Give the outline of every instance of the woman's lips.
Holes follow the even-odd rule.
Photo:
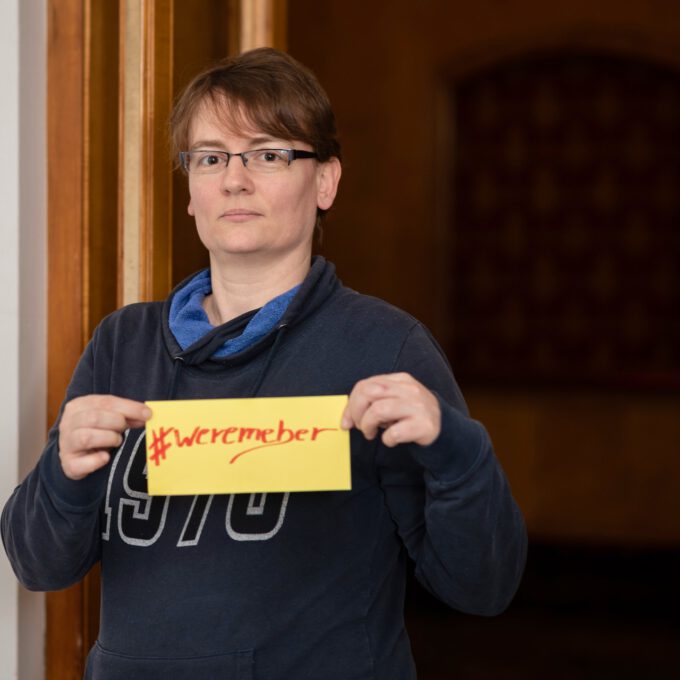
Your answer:
[[[221,214],[220,218],[228,221],[237,222],[244,222],[261,216],[261,214],[255,211],[243,209],[234,209],[225,211]]]

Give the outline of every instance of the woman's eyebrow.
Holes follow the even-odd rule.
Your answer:
[[[269,136],[260,136],[249,139],[249,145],[252,147],[258,146],[264,144],[281,144],[283,140],[273,138]]]
[[[260,148],[264,145],[274,145],[274,148],[279,148],[282,144],[286,144],[282,140],[273,138],[269,136],[257,136],[247,140],[247,149],[243,149],[243,151],[256,148]],[[224,142],[219,140],[199,140],[193,143],[191,147],[192,150],[205,149],[226,150]]]
[[[199,140],[192,144],[191,148],[192,150],[205,149],[209,149],[222,150],[225,148],[223,142],[216,140]]]

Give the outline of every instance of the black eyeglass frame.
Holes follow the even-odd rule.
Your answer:
[[[236,156],[240,157],[244,167],[248,167],[249,157],[255,154],[269,151],[273,152],[286,153],[288,161],[288,167],[294,159],[318,159],[318,153],[311,151],[301,150],[290,148],[286,149],[276,148],[262,148],[239,152],[228,152],[223,150],[203,149],[197,149],[189,151],[183,151],[179,152],[179,159],[180,165],[186,173],[190,173],[189,164],[191,154],[199,153],[208,154],[213,153],[223,158],[226,156],[226,162],[224,167],[228,167],[232,157]],[[222,169],[217,163],[215,173]],[[215,174],[209,171],[197,174]]]

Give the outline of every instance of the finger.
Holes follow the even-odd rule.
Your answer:
[[[349,400],[351,395],[348,395],[348,398],[342,413],[341,418],[341,428],[345,430],[349,430],[354,424],[351,414]]]
[[[86,428],[110,430],[121,432],[129,428],[143,427],[146,423],[146,419],[132,419],[117,411],[99,410],[84,410],[72,415],[67,424],[71,429]]]
[[[405,384],[421,384],[411,374],[404,372],[378,374],[370,377],[361,382],[378,384],[386,388],[394,385]]]
[[[72,431],[81,430],[113,430],[121,433],[127,426],[127,420],[125,416],[119,412],[107,410],[99,408],[89,408],[74,413],[62,421],[63,425],[62,429]]]
[[[362,419],[364,413],[375,400],[389,396],[397,396],[406,389],[412,389],[411,393],[405,392],[403,396],[415,398],[417,389],[422,386],[413,377],[406,373],[395,373],[393,374],[381,374],[359,381],[353,389],[342,415],[341,425],[345,430],[357,425]]]
[[[146,423],[148,419],[142,420],[136,420],[130,419],[128,418],[126,422],[126,429],[129,428],[140,428],[145,427]]]
[[[71,456],[65,461],[62,460],[62,468],[66,476],[74,480],[80,480],[106,465],[110,459],[110,454],[106,451],[96,451],[83,455]]]
[[[343,411],[341,418],[341,428],[345,430],[349,430],[354,424],[351,414],[349,404],[349,400]]]
[[[379,399],[371,403],[369,407],[366,409],[357,425],[358,429],[362,432],[367,439],[373,439],[376,435],[379,428],[386,428],[398,421],[412,414],[412,405],[398,398],[387,397]]]
[[[396,421],[386,428],[382,437],[383,442],[388,446],[394,446],[398,444],[412,442],[424,446],[429,446],[437,439],[441,431],[441,413],[438,403],[433,398],[433,404],[429,408],[422,404],[410,414]]]
[[[404,438],[405,421],[401,421],[393,424],[385,429],[381,437],[381,440],[384,445],[391,448],[406,441]]]
[[[383,395],[370,404],[357,426],[369,440],[374,438],[380,428],[384,429],[381,439],[389,447],[402,443],[414,442],[421,445],[429,445],[438,437],[441,426],[441,415],[438,402],[435,395],[408,374],[396,374],[392,376],[387,376],[388,380],[379,380],[383,387]]]
[[[145,403],[123,398],[111,396],[112,401],[112,409],[123,415],[126,419],[129,427],[139,423],[143,424],[152,417],[151,409]]]
[[[346,429],[354,425],[358,426],[365,412],[375,400],[381,397],[385,392],[385,388],[379,383],[370,378],[357,383],[350,394],[347,405],[344,412],[342,422]]]
[[[146,422],[151,416],[151,411],[147,405],[142,402],[137,401],[112,395],[88,395],[74,399],[65,406],[73,414],[89,410],[109,411],[118,413],[124,417],[129,421],[138,422]]]
[[[407,417],[391,425],[384,430],[381,439],[384,444],[390,448],[403,443],[410,443],[412,442],[423,445],[429,445],[436,437],[428,422],[416,417]]]
[[[358,382],[353,389],[342,415],[341,425],[345,430],[354,426],[358,427],[363,418],[365,413],[376,400],[388,397],[400,398],[417,403],[423,398],[423,394],[429,391],[409,373],[401,372],[399,373],[379,374]],[[371,436],[376,436],[374,431]]]
[[[72,445],[74,451],[87,452],[98,450],[104,450],[118,447],[122,443],[123,437],[121,433],[115,430],[97,429],[81,428],[72,432],[69,441]]]

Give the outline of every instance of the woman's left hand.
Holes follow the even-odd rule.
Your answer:
[[[373,376],[358,382],[351,391],[348,403],[343,413],[341,424],[344,429],[358,428],[368,440],[374,439],[379,429],[383,428],[382,441],[388,447],[411,442],[426,446],[434,442],[440,433],[441,425],[441,415],[439,403],[434,394],[408,373],[393,373]]]

